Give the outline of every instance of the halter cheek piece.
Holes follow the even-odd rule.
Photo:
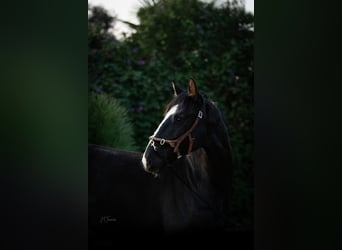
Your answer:
[[[192,152],[193,143],[195,139],[196,138],[193,138],[191,134],[197,125],[199,121],[199,120],[203,118],[203,113],[200,109],[198,113],[198,114],[191,128],[185,132],[185,133],[174,140],[168,140],[163,138],[159,138],[152,136],[151,136],[148,138],[154,142],[159,142],[162,147],[165,143],[168,143],[174,150],[173,152],[177,154],[177,159],[181,158],[182,156],[179,151],[179,147],[180,145],[185,139],[187,136],[189,139],[189,141],[188,154]],[[157,148],[153,145],[152,145],[155,151],[157,151]]]

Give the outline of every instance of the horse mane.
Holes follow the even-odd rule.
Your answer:
[[[229,206],[229,201],[231,196],[232,186],[233,165],[232,160],[232,149],[230,144],[230,140],[226,123],[221,112],[215,103],[208,99],[206,95],[202,93],[199,93],[199,98],[198,109],[203,109],[204,115],[204,119],[207,123],[207,135],[208,139],[203,146],[203,151],[198,151],[198,153],[188,155],[188,163],[191,168],[201,168],[203,165],[203,156],[207,160],[205,161],[209,166],[206,167],[207,172],[211,180],[213,185],[217,191],[222,196],[225,209]],[[191,102],[191,97],[189,97],[187,92],[182,92],[176,96],[167,104],[164,115],[176,104],[187,105]]]
[[[216,104],[208,100],[206,102],[206,109],[208,113],[206,116],[208,120],[208,136],[210,139],[205,147],[206,152],[209,160],[212,167],[208,169],[209,174],[217,191],[224,197],[223,204],[224,209],[226,212],[229,206],[230,206],[229,202],[231,198],[232,188],[233,165],[232,150],[229,136],[227,127],[224,120],[221,112],[216,105]]]

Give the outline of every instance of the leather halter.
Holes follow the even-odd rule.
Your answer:
[[[179,147],[180,145],[185,139],[187,136],[189,139],[189,141],[188,154],[192,152],[193,143],[195,139],[196,138],[193,138],[191,134],[197,125],[199,121],[199,120],[203,118],[203,113],[200,109],[198,113],[198,114],[191,128],[184,133],[184,134],[180,136],[176,139],[172,140],[168,140],[163,138],[153,137],[155,136],[151,136],[148,138],[154,142],[159,142],[161,146],[167,143],[173,148],[174,148],[173,152],[177,154],[177,159],[181,158],[182,156],[179,151]],[[152,145],[155,151],[157,151],[157,148],[153,145]]]

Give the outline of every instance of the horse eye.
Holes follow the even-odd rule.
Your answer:
[[[177,121],[181,121],[182,119],[182,117],[178,115],[175,115],[174,120]]]

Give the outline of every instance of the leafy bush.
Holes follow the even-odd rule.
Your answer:
[[[105,94],[98,94],[91,92],[89,96],[88,109],[88,139],[89,143],[90,143],[128,150],[134,151],[137,148],[134,146],[133,133],[133,129],[131,125],[128,117],[127,112],[123,107],[121,107],[118,101]]]

